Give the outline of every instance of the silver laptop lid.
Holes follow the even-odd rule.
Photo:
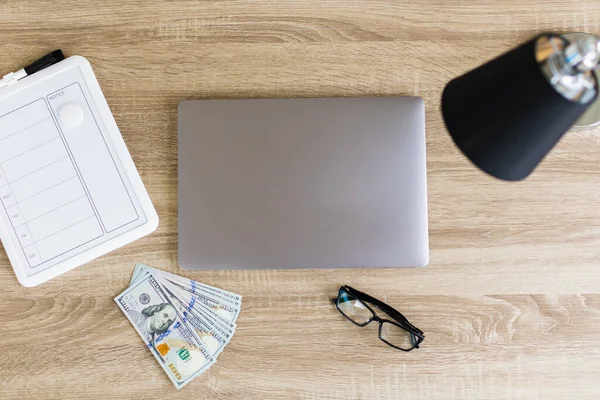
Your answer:
[[[422,99],[413,97],[390,98],[349,98],[183,101],[179,106],[179,261],[183,269],[250,269],[425,266],[428,261],[428,244],[424,106]]]

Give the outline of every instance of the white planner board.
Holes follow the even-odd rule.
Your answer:
[[[34,286],[137,239],[152,232],[158,225],[157,215],[106,102],[90,65],[84,57],[71,57],[0,90],[0,237],[19,281],[25,286]]]

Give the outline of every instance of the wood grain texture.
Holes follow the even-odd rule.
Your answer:
[[[600,362],[600,162],[600,128],[570,132],[527,182],[508,184],[491,179],[473,168],[455,149],[443,127],[439,111],[440,94],[446,81],[544,30],[600,33],[600,2],[588,0],[535,1],[363,0],[163,0],[145,1],[3,0],[0,4],[0,73],[6,73],[57,47],[89,58],[162,221],[156,233],[34,289],[21,288],[4,253],[0,254],[0,399],[441,399],[597,399]],[[184,273],[177,268],[177,154],[176,115],[178,102],[185,99],[268,97],[366,96],[417,95],[426,100],[431,262],[425,269],[390,269],[303,271],[232,271]],[[111,299],[126,287],[135,262],[140,261],[245,295],[237,333],[214,367],[178,393]],[[327,301],[344,282],[391,303],[427,333],[423,348],[406,354],[391,349],[377,341],[375,327],[359,329],[344,321]]]

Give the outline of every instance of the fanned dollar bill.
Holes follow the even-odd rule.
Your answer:
[[[135,268],[131,282],[132,284],[138,277],[143,275],[148,272],[154,272],[159,274],[169,281],[188,288],[193,293],[202,293],[204,292],[218,295],[220,297],[224,300],[232,300],[240,302],[241,304],[242,296],[225,290],[221,289],[183,277],[145,265],[145,264],[138,263]]]
[[[239,299],[240,300],[236,300],[230,297],[225,297],[224,293],[212,292],[205,289],[207,285],[199,284],[186,278],[176,276],[139,263],[136,268],[132,282],[142,279],[145,275],[152,274],[159,276],[173,285],[178,288],[177,292],[179,297],[192,304],[197,304],[197,307],[205,310],[209,315],[213,315],[218,319],[222,319],[234,323],[241,310],[241,296],[229,292],[225,292]],[[220,289],[209,287],[219,292]]]
[[[241,309],[242,296],[152,268],[142,264],[137,264],[129,288],[114,299],[178,390],[213,365],[234,334],[236,326],[235,321]]]

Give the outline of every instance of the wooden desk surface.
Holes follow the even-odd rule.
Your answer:
[[[5,0],[0,3],[0,72],[7,73],[57,47],[90,60],[162,222],[154,234],[34,289],[21,288],[4,253],[0,254],[0,398],[5,399],[389,399],[555,399],[599,397],[600,334],[600,128],[569,133],[528,182],[510,184],[496,181],[475,170],[455,149],[443,127],[439,111],[440,94],[446,81],[540,32],[550,30],[600,32],[600,1],[558,1],[330,0],[197,0],[141,1]],[[374,95],[418,95],[426,100],[431,258],[428,268],[306,271],[232,271],[184,273],[177,268],[177,105],[182,99],[313,96],[369,96]],[[245,295],[237,333],[214,367],[178,393],[112,300],[127,284],[135,262],[143,262]],[[407,353],[392,350],[378,341],[374,327],[359,329],[344,321],[327,301],[344,282],[393,304],[427,333],[422,349]]]

